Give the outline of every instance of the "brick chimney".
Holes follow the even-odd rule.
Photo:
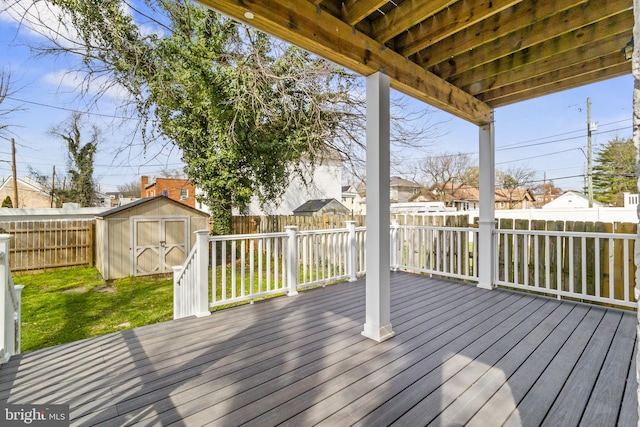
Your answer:
[[[147,186],[148,182],[149,181],[148,176],[141,176],[141,196],[142,198],[146,197],[146,193],[145,188]]]

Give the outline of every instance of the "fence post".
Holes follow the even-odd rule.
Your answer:
[[[14,285],[15,292],[17,303],[17,310],[15,314],[15,325],[16,325],[15,329],[16,333],[15,340],[15,347],[14,354],[20,354],[21,350],[21,296],[24,285]]]
[[[184,267],[182,265],[178,266],[172,266],[173,274],[173,320],[185,317],[184,313],[184,309],[185,299],[184,293],[181,288],[182,286],[179,282],[178,278],[182,272]]]
[[[390,257],[391,271],[398,271],[398,240],[399,222],[397,219],[393,219],[391,223],[390,249],[391,249]]]
[[[348,281],[353,282],[357,280],[357,257],[356,226],[356,222],[352,220],[346,220],[346,227],[348,230],[347,253],[347,275],[349,276]]]
[[[297,226],[286,226],[285,229],[288,235],[287,244],[287,280],[289,287],[288,296],[294,296],[298,294],[297,289],[299,279],[299,275],[298,271],[299,267],[297,237]]]
[[[209,279],[208,281],[209,251],[208,230],[200,230],[195,232],[196,236],[197,255],[196,283],[194,285],[194,290],[195,304],[193,305],[195,317],[202,317],[210,315],[209,306]]]

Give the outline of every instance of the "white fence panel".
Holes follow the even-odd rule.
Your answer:
[[[561,298],[571,298],[589,302],[596,302],[631,308],[637,307],[637,302],[631,298],[632,275],[636,268],[632,256],[636,238],[636,234],[585,232],[573,232],[518,230],[502,230],[495,230],[495,244],[498,251],[495,268],[497,285],[524,290],[539,292]]]

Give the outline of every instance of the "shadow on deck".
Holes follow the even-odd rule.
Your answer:
[[[70,404],[73,425],[241,425],[367,425],[491,426],[496,425],[634,425],[638,424],[635,370],[636,313],[574,303],[505,290],[486,291],[463,283],[405,273],[392,273],[392,322],[396,337],[379,344],[360,336],[364,319],[364,280],[304,292],[295,297],[283,297],[216,312],[211,317],[181,319],[19,355],[0,368],[0,403]]]

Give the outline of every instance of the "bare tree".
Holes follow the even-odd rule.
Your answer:
[[[139,181],[134,181],[133,181],[117,186],[118,191],[122,197],[133,198],[141,198],[141,186]]]
[[[13,93],[11,89],[11,72],[4,70],[0,70],[0,107],[7,99],[7,98],[11,97]],[[20,110],[20,107],[4,108],[3,106],[0,110],[0,135],[7,131],[7,130],[10,125],[7,121],[8,116],[16,111]]]
[[[532,183],[535,176],[535,171],[525,166],[511,166],[505,170],[498,172],[498,182],[504,194],[508,199],[510,209],[514,207],[517,201],[514,196],[520,191],[528,188]]]
[[[444,153],[436,156],[427,157],[420,166],[420,169],[425,176],[425,184],[436,193],[439,201],[444,201],[459,187],[465,185],[470,185],[468,181],[473,178],[473,167],[472,157],[467,153]]]

